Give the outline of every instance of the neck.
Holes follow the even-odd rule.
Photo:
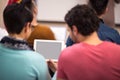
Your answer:
[[[90,36],[85,37],[85,38],[82,42],[93,45],[97,45],[103,42],[99,39],[99,38],[97,34],[97,32],[92,33]]]
[[[24,39],[21,35],[13,34],[9,34],[9,36],[18,40],[24,40]]]

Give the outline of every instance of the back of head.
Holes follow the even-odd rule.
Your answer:
[[[89,0],[89,3],[91,7],[95,10],[98,16],[102,15],[105,11],[107,7],[108,3],[109,0]]]
[[[22,0],[22,2],[16,3],[11,4],[9,5],[4,9],[3,16],[5,26],[9,34],[10,33],[15,34],[19,34],[27,23],[30,22],[30,24],[33,19],[33,17],[32,13],[27,6],[29,5],[27,4],[31,1],[29,0]]]
[[[77,27],[79,33],[83,35],[83,36],[87,36],[94,32],[95,31],[97,31],[99,27],[99,20],[96,14],[93,9],[89,7],[86,5],[77,5],[74,7],[66,14],[65,19],[66,22],[71,29],[72,31],[72,27],[75,26]]]
[[[35,0],[10,0],[8,1],[8,5],[10,5],[16,3],[20,3],[21,1],[26,4],[26,8],[27,7],[35,14],[37,14],[37,9],[36,11],[37,6],[35,5],[37,5],[37,1]]]
[[[32,5],[31,5],[33,1],[34,0],[9,0],[8,2],[8,6],[9,5],[17,3],[19,3],[17,4],[21,3],[25,4],[27,8],[28,7],[31,11]]]

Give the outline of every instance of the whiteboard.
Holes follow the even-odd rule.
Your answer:
[[[53,21],[64,22],[64,17],[65,15],[68,11],[69,10],[74,6],[77,4],[86,4],[87,2],[87,0],[37,0],[38,12],[38,14],[37,19],[41,21]]]

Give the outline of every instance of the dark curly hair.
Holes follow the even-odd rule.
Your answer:
[[[82,36],[87,36],[94,32],[95,31],[97,31],[99,27],[99,20],[96,14],[92,8],[91,8],[87,5],[77,5],[71,9],[66,15],[65,17],[65,21],[72,30],[72,26],[76,26],[80,34],[84,35]]]
[[[102,15],[105,11],[107,7],[108,3],[109,0],[89,0],[89,4],[96,12],[98,16]]]

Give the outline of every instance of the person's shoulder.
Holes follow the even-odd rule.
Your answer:
[[[26,58],[27,59],[31,61],[32,60],[33,61],[37,61],[35,60],[40,61],[45,61],[45,59],[41,54],[34,51],[28,50],[24,50],[26,51],[22,51],[20,52],[25,54],[24,55]]]
[[[108,31],[112,33],[115,32],[113,33],[118,33],[117,30],[116,30],[113,28],[109,26],[104,23],[101,22],[100,25],[99,31],[107,31],[108,33]]]
[[[103,47],[105,47],[103,48],[107,50],[107,51],[112,53],[112,52],[116,54],[119,54],[120,52],[120,45],[116,44],[117,43],[108,42],[106,41]]]
[[[107,41],[104,41],[104,44],[107,48],[107,46],[113,48],[117,48],[115,47],[120,48],[120,45],[116,43]]]
[[[83,43],[77,43],[73,44],[73,45],[66,48],[61,52],[63,53],[67,53],[65,54],[69,53],[67,54],[75,52],[79,50],[79,51],[83,51],[86,50],[86,49]]]
[[[19,50],[11,49],[6,47],[1,44],[0,45],[0,51],[1,51],[5,54],[10,55],[11,52],[13,57],[14,56],[16,55],[17,57],[19,55],[20,58],[25,60],[26,61],[30,62],[33,61],[45,61],[45,58],[43,56],[36,52],[31,50]],[[9,53],[8,54],[8,52],[9,52]]]
[[[98,31],[98,35],[101,40],[102,40],[118,43],[116,44],[120,44],[120,36],[118,31],[111,27],[110,27],[103,23],[100,23],[100,26]]]

